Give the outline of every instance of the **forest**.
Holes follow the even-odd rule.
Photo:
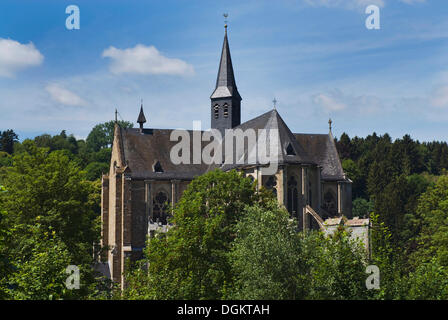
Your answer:
[[[278,205],[270,191],[256,192],[254,183],[237,172],[212,171],[193,180],[173,210],[172,229],[148,240],[143,259],[129,267],[125,289],[99,276],[93,267],[105,249],[100,247],[100,178],[102,173],[108,173],[114,122],[95,125],[84,141],[62,131],[58,136],[45,134],[21,141],[13,130],[0,131],[0,299],[448,299],[448,146],[446,142],[418,142],[407,135],[394,140],[387,134],[351,138],[345,133],[335,140],[344,170],[353,183],[353,216],[371,218],[371,255],[342,228],[331,237],[326,237],[319,231],[305,233],[297,232],[295,223],[284,208]],[[80,289],[68,289],[66,283],[68,265],[78,265],[81,275]],[[376,265],[381,273],[379,289],[366,289],[367,265]],[[120,121],[121,126],[132,127],[131,123]]]

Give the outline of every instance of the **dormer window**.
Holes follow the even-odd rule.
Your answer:
[[[226,104],[224,104],[223,109],[224,118],[227,118],[228,116],[228,105]]]
[[[217,119],[219,118],[219,106],[217,103],[214,107],[214,118]]]
[[[157,173],[163,173],[164,171],[159,161],[158,161],[154,164],[153,169],[153,171]]]
[[[289,155],[296,155],[296,152],[294,151],[294,147],[293,149],[291,142],[290,144],[289,142],[286,148],[286,154]]]

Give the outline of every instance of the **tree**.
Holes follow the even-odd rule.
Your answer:
[[[341,136],[339,141],[336,143],[338,151],[340,156],[343,160],[347,159],[351,159],[353,155],[352,154],[352,147],[350,137],[344,132]]]
[[[127,277],[129,287],[125,292],[125,297],[129,298],[164,299],[220,299],[225,293],[225,288],[231,285],[233,280],[229,255],[232,243],[236,235],[236,224],[243,214],[245,206],[261,202],[261,196],[255,192],[255,184],[249,179],[244,177],[236,171],[224,172],[216,170],[198,177],[191,182],[174,210],[174,217],[170,220],[173,226],[167,233],[150,239],[145,251],[146,257],[141,265],[147,265],[147,272],[138,268]],[[264,198],[273,199],[267,193],[263,193]]]
[[[311,281],[308,299],[335,299],[339,300],[344,299],[365,299],[368,295],[365,284],[366,276],[365,270],[367,261],[366,250],[360,242],[351,238],[344,228],[338,230],[331,236],[326,236],[320,232],[312,232],[303,236],[304,246],[303,254],[306,258],[310,266],[309,277]]]
[[[448,267],[439,265],[441,264],[436,258],[432,258],[429,262],[423,263],[418,266],[415,272],[412,272],[407,279],[408,283],[407,286],[408,286],[406,298],[414,300],[448,300]]]
[[[233,245],[231,256],[232,271],[235,279],[232,287],[227,288],[227,298],[234,299],[306,299],[309,288],[310,277],[307,272],[306,258],[302,251],[302,245],[297,228],[297,222],[289,219],[289,212],[279,208],[277,203],[273,202],[267,208],[256,205],[246,208],[242,218],[237,225],[237,236]]]
[[[6,213],[1,221],[9,231],[3,242],[5,253],[12,265],[16,266],[16,272],[1,277],[7,277],[6,282],[19,284],[11,295],[27,297],[27,288],[22,281],[26,274],[46,270],[44,265],[39,265],[44,261],[52,261],[54,257],[59,256],[66,262],[77,265],[81,271],[81,282],[83,286],[76,293],[79,297],[88,295],[88,285],[94,282],[94,277],[91,266],[93,262],[93,244],[99,240],[99,184],[90,182],[85,180],[85,174],[76,164],[68,158],[64,151],[56,151],[49,153],[48,149],[36,147],[33,141],[27,141],[23,143],[26,151],[13,156],[13,165],[5,170],[6,173],[1,178],[7,192],[0,194],[0,205]],[[40,283],[48,283],[46,294],[39,291],[38,297],[72,297],[73,293],[61,292],[61,286],[51,286],[51,279],[42,279]],[[47,277],[53,276],[62,264],[61,260],[53,266],[49,265]],[[49,240],[45,244],[51,247],[42,247],[40,242]],[[47,234],[53,235],[51,239],[40,236]],[[39,225],[39,234],[35,229],[35,225]]]
[[[71,291],[66,288],[65,281],[68,275],[65,273],[66,267],[72,263],[71,257],[68,249],[64,243],[56,235],[55,231],[49,233],[42,230],[40,223],[30,227],[31,234],[26,244],[31,248],[21,255],[15,257],[13,263],[14,270],[8,280],[8,291],[10,299],[42,300],[47,299],[51,300],[65,298],[76,297],[76,291]]]
[[[17,140],[18,142],[18,137],[16,133],[12,130],[10,129],[0,133],[0,151],[6,152],[10,154],[12,154],[14,150],[14,144]]]
[[[87,165],[85,169],[86,173],[86,179],[92,181],[96,180],[101,178],[101,174],[107,173],[109,170],[109,164],[105,163],[96,162],[92,162]]]
[[[115,121],[110,121],[108,122],[102,123],[95,126],[94,127],[89,134],[86,140],[87,146],[91,150],[96,152],[103,148],[107,148],[112,146],[113,141]],[[118,121],[118,124],[123,128],[132,128],[133,124],[131,122],[123,121]]]
[[[439,178],[434,186],[430,187],[420,198],[417,207],[416,214],[421,223],[420,229],[421,231],[416,238],[416,241],[418,246],[417,250],[413,255],[414,266],[422,262],[427,262],[435,257],[441,266],[448,267],[448,226],[446,222],[448,219],[448,175],[444,175]]]
[[[362,198],[355,198],[357,199],[353,200],[352,204],[353,210],[352,208],[352,213],[354,217],[368,218],[370,213],[373,212],[374,206],[374,205],[372,201],[368,201]]]

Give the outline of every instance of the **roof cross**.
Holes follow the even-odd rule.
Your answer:
[[[276,109],[276,107],[277,101],[275,97],[273,100],[272,99],[274,109]]]

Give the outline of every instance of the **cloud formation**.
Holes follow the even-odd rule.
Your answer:
[[[348,9],[355,9],[364,8],[370,5],[376,5],[380,7],[384,7],[384,0],[304,0],[305,3],[311,6],[318,7],[340,7]]]
[[[333,96],[323,93],[319,93],[313,97],[313,102],[318,105],[322,107],[326,112],[339,111],[346,109],[347,105],[341,101],[337,101],[341,99],[339,99],[333,95]]]
[[[0,77],[13,77],[15,74],[17,72],[28,67],[36,66],[40,65],[44,61],[44,57],[35,47],[31,42],[28,44],[22,44],[14,40],[0,38]]]
[[[376,5],[380,7],[384,7],[387,1],[388,0],[302,0],[307,4],[311,6],[318,7],[341,7],[347,9],[361,9],[365,8],[370,5]],[[398,0],[401,2],[407,4],[423,3],[427,0]]]
[[[169,58],[164,56],[153,46],[147,46],[139,44],[132,48],[123,49],[118,49],[112,46],[102,52],[102,57],[112,58],[112,61],[109,67],[110,71],[115,74],[129,73],[134,74],[149,74],[186,75],[193,74],[194,72],[193,66],[179,59]]]
[[[376,96],[363,94],[361,95],[354,95],[345,93],[339,89],[335,89],[327,92],[323,92],[315,94],[311,98],[314,105],[318,106],[321,111],[330,114],[340,113],[349,114],[352,116],[356,115],[360,115],[362,116],[382,113],[387,112],[388,107],[386,103]]]
[[[434,92],[430,100],[432,105],[439,108],[448,107],[448,85],[447,85],[437,88]]]
[[[64,105],[73,106],[85,106],[87,103],[80,97],[74,93],[62,87],[57,84],[48,84],[45,89],[50,95],[53,100]]]

